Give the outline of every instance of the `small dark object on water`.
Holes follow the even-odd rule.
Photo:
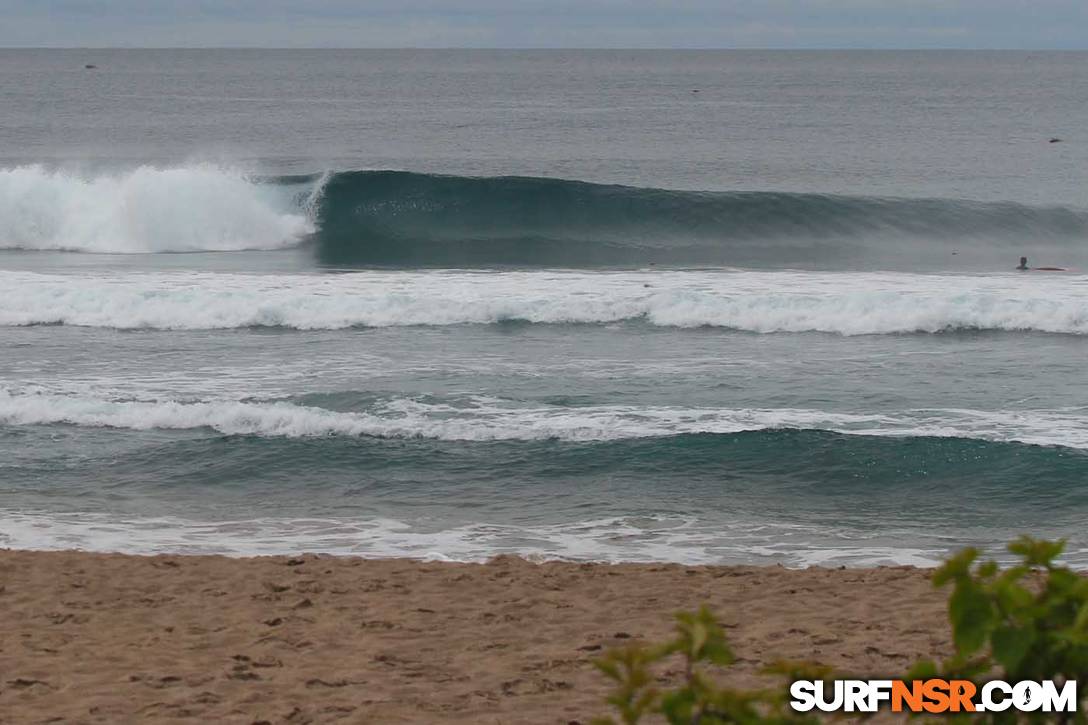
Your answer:
[[[1054,137],[1049,140],[1049,143],[1056,143],[1063,142],[1061,138]]]
[[[693,89],[692,88],[691,93],[698,93],[701,91],[698,89]]]
[[[87,64],[83,67],[86,69],[97,69],[97,66],[93,64]]]
[[[1033,271],[1056,272],[1060,271],[1062,272],[1069,271],[1065,268],[1049,266],[1037,267],[1029,267],[1027,257],[1022,256],[1020,259],[1020,264],[1015,269],[1019,271]]]

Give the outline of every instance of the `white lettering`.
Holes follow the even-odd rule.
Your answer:
[[[868,689],[866,681],[858,680],[848,680],[845,684],[844,703],[846,712],[867,711],[867,702],[868,698],[866,693]]]
[[[1076,712],[1077,702],[1077,680],[1068,680],[1064,682],[1062,689],[1059,694],[1056,683],[1051,680],[1042,682],[1043,708],[1044,712]]]
[[[1002,712],[1009,709],[1013,704],[1011,696],[1013,689],[1010,685],[1002,681],[992,681],[985,684],[981,689],[982,701],[979,707],[976,707],[976,711],[985,711]],[[995,699],[994,695],[995,691],[1002,693],[1001,699]]]
[[[815,686],[811,681],[797,680],[791,684],[790,689],[791,700],[790,705],[793,710],[800,712],[808,712],[816,705]]]
[[[1024,712],[1032,712],[1038,710],[1042,705],[1042,688],[1037,682],[1029,681],[1020,681],[1013,688],[1012,697],[1014,705],[1017,710]]]

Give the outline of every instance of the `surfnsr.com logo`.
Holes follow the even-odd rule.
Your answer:
[[[845,680],[823,681],[799,680],[792,683],[790,688],[791,706],[795,711],[852,712],[871,713],[889,705],[891,712],[925,713],[1000,712],[1011,709],[1022,712],[1077,712],[1077,681],[1071,680],[1060,683],[1052,680],[1008,682],[995,680],[979,686],[968,680],[927,679],[907,681],[895,680]]]

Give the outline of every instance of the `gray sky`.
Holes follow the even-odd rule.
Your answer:
[[[1088,0],[665,0],[0,0],[0,46],[155,47],[167,46],[318,47],[593,47],[818,48],[967,48],[1088,49]]]

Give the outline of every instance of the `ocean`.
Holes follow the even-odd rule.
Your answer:
[[[930,564],[966,544],[997,553],[1018,533],[1069,538],[1067,561],[1088,567],[1088,136],[1088,52],[0,50],[0,547],[248,555],[305,551],[470,561],[508,553],[539,559],[824,565]],[[1019,257],[1067,272],[1016,272]]]

